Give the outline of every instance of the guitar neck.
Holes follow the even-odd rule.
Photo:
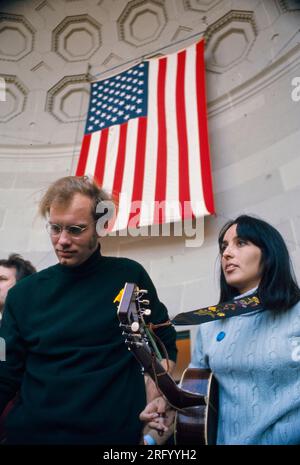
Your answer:
[[[130,346],[130,349],[143,368],[146,373],[149,374],[161,392],[167,399],[172,406],[179,409],[206,404],[204,396],[181,389],[158,361],[151,353],[145,345],[137,346]]]
[[[160,363],[150,348],[149,333],[147,333],[142,310],[140,305],[149,305],[149,301],[145,300],[141,300],[141,295],[144,295],[147,291],[138,289],[135,283],[126,283],[122,293],[121,301],[118,307],[118,316],[125,340],[126,344],[145,371],[153,380],[161,392],[168,400],[173,407],[179,409],[202,405],[206,405],[206,399],[204,395],[194,393],[181,389],[175,382]]]

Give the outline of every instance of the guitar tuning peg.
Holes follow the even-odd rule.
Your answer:
[[[139,303],[143,305],[149,305],[150,303],[150,301],[146,299],[142,300],[140,300]]]
[[[137,332],[139,329],[139,323],[137,322],[133,322],[131,325],[131,329],[133,332]]]
[[[142,314],[146,316],[152,315],[151,314],[151,310],[149,309],[143,309]]]
[[[148,294],[148,290],[144,289],[139,289],[138,293],[139,291],[139,294]]]

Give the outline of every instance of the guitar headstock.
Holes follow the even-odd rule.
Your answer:
[[[124,336],[126,340],[125,341],[129,348],[133,345],[138,346],[148,344],[148,339],[145,331],[146,325],[144,320],[144,316],[149,316],[152,311],[148,308],[149,304],[149,300],[145,298],[148,292],[147,290],[141,289],[134,283],[126,283],[123,290],[117,313]]]

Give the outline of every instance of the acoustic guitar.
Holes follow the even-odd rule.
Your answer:
[[[145,297],[147,290],[140,290],[135,283],[127,283],[119,296],[118,316],[126,345],[141,365],[143,372],[149,374],[161,392],[166,398],[172,407],[177,410],[174,429],[174,436],[175,444],[211,445],[216,444],[218,412],[218,393],[217,382],[210,370],[200,369],[186,369],[179,386],[161,364],[159,360],[162,358],[158,351],[152,332],[146,324],[144,318],[151,314],[151,310],[143,306],[149,307],[149,301]]]

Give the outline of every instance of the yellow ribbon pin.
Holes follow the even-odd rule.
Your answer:
[[[118,302],[118,303],[120,302],[123,295],[124,289],[123,287],[115,298],[113,302],[114,303]]]

